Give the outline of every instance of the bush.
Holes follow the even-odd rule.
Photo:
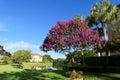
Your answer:
[[[71,71],[66,72],[67,76],[70,77],[71,80],[78,79],[84,78],[83,77],[82,73],[83,75],[82,71],[78,71],[75,70]]]
[[[77,76],[76,77],[77,73],[74,69],[70,74],[70,78],[72,79],[75,79]]]
[[[1,59],[0,63],[3,64],[8,64],[12,63],[12,62],[11,58],[7,56],[3,56]]]

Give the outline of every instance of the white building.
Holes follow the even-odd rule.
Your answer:
[[[35,53],[33,53],[31,54],[32,58],[30,61],[31,62],[42,62],[43,57],[42,56],[42,55]]]

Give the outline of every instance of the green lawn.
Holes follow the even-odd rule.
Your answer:
[[[39,67],[48,66],[52,66],[52,63],[44,63],[40,62],[42,63],[23,63],[24,70],[25,69],[32,69],[30,68],[34,66]]]
[[[51,70],[40,70],[36,71],[38,70],[33,70],[21,68],[20,67],[19,65],[0,65],[0,80],[70,80],[66,77],[65,72],[66,71],[60,70],[53,71]],[[88,73],[84,72],[84,76],[85,80],[120,80],[120,73]],[[24,65],[27,64],[25,65],[30,65],[30,63],[28,64],[25,63]],[[37,64],[36,62],[35,64]]]
[[[20,70],[19,65],[0,65],[0,80],[67,80],[69,79],[64,76],[65,74],[66,73],[60,70],[55,71],[47,70],[40,70],[36,71],[38,70],[23,69],[21,68]],[[37,64],[36,62],[35,64]]]
[[[120,80],[120,73],[84,73],[85,80]]]
[[[0,73],[4,73],[5,72],[9,73],[14,72],[20,72],[24,70],[20,68],[19,65],[14,64],[12,65],[0,65]],[[0,78],[0,80],[1,80],[1,79]]]

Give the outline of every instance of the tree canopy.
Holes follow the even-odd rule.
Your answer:
[[[86,24],[88,23],[84,21],[80,21],[77,19],[70,19],[72,20],[64,21],[58,21],[56,25],[52,27],[49,31],[49,33],[46,37],[44,41],[42,46],[40,48],[41,50],[46,51],[54,50],[56,52],[68,52],[74,50],[80,50],[88,47],[92,47],[92,48],[96,46],[102,42],[105,42],[103,41],[99,38],[99,34],[98,34],[97,30],[94,30],[90,29],[90,27]]]
[[[50,55],[46,54],[43,56],[43,62],[46,62],[44,63],[49,62],[53,62],[53,59]]]
[[[119,18],[120,20],[120,10],[118,10],[117,6],[109,2],[109,0],[103,0],[99,3],[96,3],[94,4],[89,16],[88,15],[87,19],[89,22],[89,26],[97,25],[97,28],[99,28],[99,30],[100,36],[104,36],[104,39],[106,39],[107,32],[106,29],[106,25],[104,24],[109,24],[118,20]],[[98,23],[99,25],[100,23],[102,27],[98,27]]]
[[[31,52],[28,50],[19,50],[15,52],[13,56],[13,60],[18,63],[21,64],[23,63],[21,62],[29,62],[31,58]]]

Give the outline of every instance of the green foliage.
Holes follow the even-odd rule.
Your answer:
[[[80,71],[72,70],[74,71],[69,71],[65,73],[69,76],[67,77],[70,77],[72,79],[79,79],[83,78],[83,73],[84,72]]]
[[[111,24],[109,28],[111,29],[109,29],[110,33],[109,31],[110,35],[109,39],[110,38],[111,40],[111,38],[115,39],[113,38],[120,39],[120,23],[119,25],[120,21],[120,20],[116,22],[112,24]]]
[[[116,22],[112,24],[111,24],[109,28],[110,28],[109,31],[109,39],[105,47],[106,50],[113,51],[119,51],[120,53],[120,23],[119,25],[120,21],[120,20]]]
[[[109,0],[102,0],[100,3],[96,3],[94,4],[89,17],[87,18],[89,22],[89,24],[93,25],[94,24],[98,24],[99,22],[102,23],[110,23],[115,21],[119,19],[120,17],[117,15],[119,15],[117,11],[117,7],[112,3],[109,2]]]
[[[10,60],[10,57],[6,56],[3,56],[1,59],[1,60],[8,61]]]
[[[80,51],[73,51],[75,52],[71,52],[66,55],[66,60],[65,61],[67,66],[69,67],[73,66],[77,66],[80,65],[81,59],[81,55]]]
[[[1,59],[1,64],[7,64],[12,63],[12,62],[11,58],[7,56],[3,56]]]
[[[112,52],[117,51],[119,51],[120,53],[120,39],[116,38],[118,39],[115,38],[110,40],[109,40],[106,45],[105,48],[106,49]]]
[[[87,57],[92,57],[97,56],[97,54],[91,50],[84,50],[83,53],[84,51],[84,56]]]
[[[72,79],[75,79],[77,74],[78,73],[74,70],[73,70],[70,75],[71,80]]]
[[[59,58],[58,59],[54,59],[53,63],[53,67],[56,67],[58,69],[63,69],[66,64],[65,63],[65,59]]]
[[[80,20],[78,21],[83,21],[83,16],[81,15],[76,15],[75,18],[76,19]]]
[[[14,65],[15,66],[11,65],[0,65],[0,80],[70,80],[66,75],[65,73],[67,72],[64,70],[57,70],[51,71],[53,70],[46,70],[48,71],[44,70],[39,71],[41,70],[38,71],[36,70],[22,69],[18,68]],[[120,73],[95,73],[91,72],[93,73],[84,72],[83,75],[85,79],[86,80],[119,80],[120,78]]]
[[[43,56],[43,62],[45,63],[49,62],[53,62],[53,58],[49,55],[47,54]]]
[[[76,77],[79,79],[83,78],[83,72],[81,71],[77,71],[77,73]]]
[[[13,60],[17,63],[22,64],[24,62],[29,62],[31,58],[31,52],[27,50],[19,50],[15,52],[13,56]]]
[[[68,53],[66,56],[66,60],[65,61],[67,66],[69,67],[73,67],[74,66],[75,67],[76,65],[76,67],[80,65],[81,65],[82,59],[81,51],[73,51],[75,52]],[[83,53],[84,53],[84,57],[92,57],[97,56],[95,55],[97,54],[92,51],[88,50],[84,50]],[[73,58],[74,60],[74,65],[73,62]]]
[[[120,10],[117,9],[116,5],[114,5],[114,4],[109,2],[109,0],[103,0],[99,3],[96,3],[94,4],[92,9],[90,13],[90,17],[89,15],[86,19],[88,21],[88,25],[92,27],[95,25],[96,25],[96,29],[97,27],[100,35],[101,36],[99,37],[104,36],[104,39],[106,39],[107,32],[105,31],[107,30],[105,26],[107,24],[113,23],[114,22],[120,19]],[[101,24],[101,26],[97,25],[100,24]]]

